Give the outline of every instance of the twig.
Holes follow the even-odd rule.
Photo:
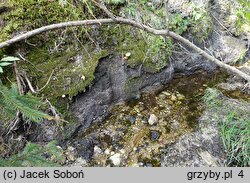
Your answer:
[[[31,62],[27,60],[27,59],[22,56],[20,52],[15,53],[24,61],[27,62],[33,66],[37,71],[42,72],[43,72],[43,71],[39,69]]]
[[[92,58],[88,51],[81,41],[79,39],[74,30],[72,30],[73,33],[75,37],[80,44],[83,48],[86,53],[89,57],[91,60]]]
[[[166,26],[168,25],[169,20],[168,16],[169,18],[169,11],[168,0],[164,0],[164,4],[165,14],[165,20]],[[166,27],[166,28],[167,28],[167,27]]]
[[[49,106],[49,110],[51,111],[53,116],[55,116],[55,118],[60,118],[58,113],[56,111],[55,107],[53,106],[52,105],[49,101],[48,99],[44,100],[47,102]]]
[[[187,51],[187,48],[186,48],[182,45],[179,43],[177,43],[180,47],[188,53],[191,54],[191,53],[188,49]],[[192,54],[193,54],[194,53],[192,53]]]
[[[13,122],[12,121],[11,127],[9,126],[10,129],[8,131],[6,135],[6,136],[11,133],[11,130],[12,132],[15,127],[16,129],[16,127],[21,120],[20,115],[22,114],[18,111],[16,114],[16,116]]]
[[[20,79],[20,75],[18,69],[17,68],[17,64],[15,60],[14,64],[13,64],[16,77],[18,88],[20,96],[21,95],[23,95],[23,91],[24,93],[23,89]]]
[[[24,73],[24,77],[27,83],[29,88],[32,93],[37,93],[33,87],[29,79],[28,78],[26,73]]]
[[[50,103],[48,99],[44,100],[48,103],[49,107],[49,110],[53,113],[51,114],[55,117],[53,118],[57,123],[57,124],[61,121],[68,123],[69,123],[69,122],[65,120],[60,117],[61,115],[61,114],[57,112],[56,108]]]
[[[214,16],[211,12],[211,14],[216,21],[227,31],[231,36],[232,34],[229,29],[228,29]]]
[[[54,70],[52,70],[52,71],[49,78],[48,79],[46,83],[42,88],[38,90],[38,92],[42,91],[49,83],[54,72]]]

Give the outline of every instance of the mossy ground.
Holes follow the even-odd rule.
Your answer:
[[[89,50],[80,50],[78,51],[74,50],[70,50],[59,53],[50,54],[42,48],[32,52],[28,55],[28,59],[34,64],[36,68],[32,68],[32,66],[28,64],[23,65],[23,68],[29,70],[29,75],[33,78],[37,80],[38,88],[42,88],[49,80],[49,84],[44,88],[43,93],[46,93],[48,97],[62,97],[63,95],[71,97],[76,95],[80,92],[84,90],[91,83],[94,78],[94,72],[100,58],[106,56],[107,52],[105,50],[99,51],[89,48]]]

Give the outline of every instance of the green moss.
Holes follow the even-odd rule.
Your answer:
[[[171,31],[175,32],[180,35],[188,31],[190,31],[196,39],[200,42],[208,38],[208,37],[212,31],[212,20],[208,12],[205,8],[206,7],[199,7],[193,3],[188,3],[183,5],[192,8],[192,10],[188,16],[186,15],[184,16],[180,13],[176,13],[170,14],[168,25],[168,27]]]
[[[169,20],[168,22],[168,26],[169,30],[173,31],[180,35],[187,31],[187,29],[191,22],[190,18],[186,17],[184,17],[179,13],[173,13],[175,14],[170,14]]]
[[[74,6],[72,0],[67,0],[67,3],[63,4],[56,0],[55,1],[41,0],[9,0],[9,3],[12,10],[4,14],[2,18],[4,22],[9,22],[5,26],[1,28],[0,41],[1,42],[9,38],[11,34],[21,30],[25,31],[37,28],[46,25],[60,22],[64,21],[75,20],[86,17],[83,12],[82,14],[81,7],[80,3],[79,6]]]
[[[135,67],[142,65],[146,71],[154,73],[159,72],[163,68],[167,66],[169,60],[172,53],[173,45],[172,40],[168,38],[166,39],[160,36],[155,36],[144,32],[138,31],[132,29],[127,26],[121,26],[117,27],[113,27],[111,30],[107,30],[106,34],[110,35],[107,42],[108,44],[113,42],[113,40],[116,40],[117,44],[110,44],[110,46],[114,52],[118,52],[119,54],[123,54],[125,60],[128,65],[134,68]],[[130,57],[125,57],[126,53],[130,53]]]
[[[203,7],[198,7],[193,4],[191,4],[192,8],[191,21],[192,19],[191,25],[191,29],[190,29],[192,34],[197,38],[199,42],[201,42],[207,39],[211,32],[212,32],[212,28],[213,24],[212,25],[212,20],[207,10]]]
[[[71,97],[76,95],[80,92],[84,91],[86,87],[90,85],[94,78],[94,72],[100,58],[107,55],[107,51],[97,51],[93,48],[89,48],[88,53],[82,50],[78,51],[71,49],[64,52],[58,53],[49,54],[45,46],[32,52],[28,56],[29,61],[35,65],[35,68],[28,63],[22,65],[23,68],[28,70],[29,75],[33,78],[36,78],[36,81],[38,88],[42,88],[49,80],[49,83],[42,92],[46,97],[51,98],[56,98],[64,96],[67,97],[67,96]]]
[[[169,38],[165,39],[162,37],[158,36],[152,36],[150,37],[149,38],[148,46],[147,50],[146,57],[143,62],[143,65],[146,70],[153,73],[159,72],[162,69],[167,66],[169,60],[172,53],[173,48],[173,44],[171,39]]]

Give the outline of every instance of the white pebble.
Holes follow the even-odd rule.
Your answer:
[[[115,154],[109,158],[111,161],[115,166],[119,166],[121,162],[121,155],[118,153]]]
[[[156,115],[155,114],[151,114],[149,118],[148,122],[150,125],[154,125],[158,123],[158,119]]]

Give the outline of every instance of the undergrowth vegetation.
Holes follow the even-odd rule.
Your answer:
[[[226,164],[229,166],[249,166],[250,164],[250,115],[248,110],[247,112],[247,106],[243,105],[239,107],[239,104],[237,105],[232,102],[226,102],[225,98],[222,95],[218,90],[209,88],[207,89],[203,99],[209,109],[214,112],[213,117],[217,122],[219,127],[221,139],[224,147],[225,152],[227,156],[227,160]]]
[[[9,158],[0,158],[0,167],[47,167],[51,166],[56,167],[54,166],[59,166],[59,164],[63,162],[62,151],[62,149],[56,146],[56,141],[52,141],[45,146],[43,146],[28,142],[25,147],[24,150],[16,155],[14,155]]]
[[[241,5],[241,7],[237,8],[237,12],[236,16],[237,15],[236,26],[237,32],[236,30],[236,35],[240,35],[241,33],[246,31],[250,32],[250,1],[248,0],[238,0]]]
[[[43,119],[50,119],[50,116],[38,110],[42,103],[39,98],[34,96],[29,93],[25,95],[21,95],[18,93],[18,89],[17,85],[13,83],[10,88],[6,87],[7,86],[0,85],[0,119],[5,119],[3,120],[8,121],[15,118],[17,111],[21,112],[24,118],[24,119],[33,121],[34,122],[42,122]]]

